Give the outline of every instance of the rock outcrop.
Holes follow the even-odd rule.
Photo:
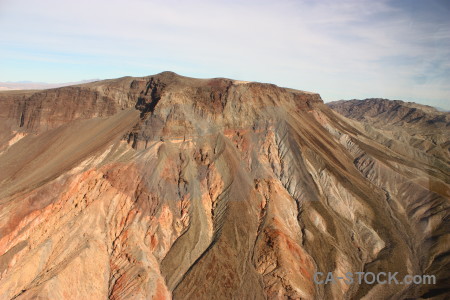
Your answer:
[[[342,117],[324,104],[318,94],[282,88],[274,85],[225,79],[192,79],[165,72],[154,76],[135,78],[129,77],[43,91],[0,93],[0,167],[0,299],[361,299],[398,299],[420,297],[445,297],[449,283],[449,232],[450,166],[440,152],[422,151],[412,146],[402,149],[387,144],[391,133]],[[399,278],[407,274],[434,274],[437,278],[437,285],[314,284],[313,275],[315,271],[343,274],[347,272],[399,272]]]

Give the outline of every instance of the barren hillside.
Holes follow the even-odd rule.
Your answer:
[[[423,146],[414,144],[414,135],[407,130],[401,131],[402,140],[395,144],[396,129],[377,127],[343,117],[324,104],[318,94],[282,88],[275,85],[226,79],[194,79],[166,72],[157,75],[139,78],[128,77],[42,91],[0,92],[0,299],[362,299],[446,298],[450,282],[450,217],[450,169],[448,156],[439,140],[434,146],[426,144],[428,139],[420,136]],[[312,275],[316,272],[343,274],[347,272],[399,272],[399,277],[409,274],[434,274],[438,281],[436,285],[314,284]],[[432,129],[440,136],[443,126]]]

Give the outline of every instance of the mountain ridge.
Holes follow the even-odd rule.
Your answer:
[[[389,147],[388,143],[396,143],[396,141],[400,141],[421,151],[425,151],[439,158],[444,158],[448,164],[450,161],[450,113],[440,111],[432,107],[419,104],[406,102],[398,100],[392,100],[376,98],[362,100],[345,100],[327,103],[327,105],[345,117],[368,124],[373,128],[392,133],[389,141],[382,142]]]
[[[449,278],[448,234],[450,186],[449,167],[440,153],[387,143],[392,133],[341,116],[324,104],[319,94],[288,89],[269,84],[222,79],[195,79],[165,72],[157,75],[136,78],[126,77],[37,92],[0,93],[0,164],[3,170],[0,179],[0,299],[59,298],[103,298],[118,299],[141,298],[166,299],[296,298],[313,299],[333,298],[444,297]],[[435,274],[438,285],[317,285],[312,280],[315,271],[341,273],[362,271],[376,272],[380,270],[411,274]]]

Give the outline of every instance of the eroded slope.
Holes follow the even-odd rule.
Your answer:
[[[2,124],[17,141],[5,138],[0,160],[3,171],[0,180],[0,299],[30,299],[36,297],[66,299],[228,299],[263,298],[322,299],[327,298],[348,299],[365,297],[369,299],[446,296],[442,288],[449,285],[449,167],[441,158],[439,166],[428,161],[437,158],[425,152],[422,160],[411,160],[410,155],[381,144],[364,126],[339,116],[323,104],[318,94],[289,90],[266,84],[219,79],[201,80],[166,73],[142,78],[125,78],[54,90],[39,96],[16,94],[0,101],[9,113],[2,115]],[[342,273],[364,271],[437,275],[437,286],[367,285],[314,285],[312,278],[314,271]],[[51,100],[65,104],[58,106],[63,122],[51,121]],[[89,114],[77,103],[83,99],[89,103]],[[385,137],[381,130],[377,137]]]

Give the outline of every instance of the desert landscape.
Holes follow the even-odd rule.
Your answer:
[[[198,79],[181,76],[171,71],[150,76],[118,78],[44,90],[0,91],[0,299],[447,299],[450,284],[450,114],[424,105],[381,99],[354,100],[325,103],[318,93],[285,88],[271,84],[222,78]],[[436,284],[412,285],[390,284],[315,284],[314,273],[381,272],[436,275]]]

